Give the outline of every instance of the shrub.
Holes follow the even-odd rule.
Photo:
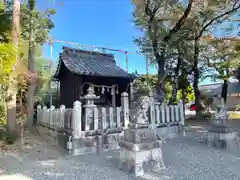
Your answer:
[[[236,109],[236,111],[240,111],[240,105],[239,103],[236,107],[235,111]]]
[[[0,125],[5,125],[7,121],[6,112],[5,105],[4,104],[0,104]]]

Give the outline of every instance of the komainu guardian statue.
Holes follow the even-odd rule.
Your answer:
[[[140,124],[144,125],[149,124],[148,109],[149,111],[150,103],[150,98],[147,96],[142,96],[142,98],[141,96],[136,104],[138,105],[133,109],[131,110],[130,115],[130,120],[131,124],[137,124],[142,125]]]

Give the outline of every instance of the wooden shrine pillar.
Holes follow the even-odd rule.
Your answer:
[[[112,87],[111,91],[112,99],[112,108],[115,109],[116,107],[116,92],[115,87],[116,86]]]

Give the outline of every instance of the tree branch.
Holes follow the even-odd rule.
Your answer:
[[[163,41],[165,42],[169,40],[171,38],[172,34],[176,33],[183,25],[185,22],[191,10],[193,2],[195,1],[193,0],[189,0],[188,5],[183,14],[173,28],[170,30],[168,35],[164,37]]]
[[[157,28],[156,23],[154,24],[153,22],[156,14],[160,7],[159,8],[159,4],[156,5],[152,11],[150,7],[150,1],[152,0],[146,0],[145,3],[145,9],[144,7],[145,14],[149,16],[148,24],[147,24],[149,36],[152,43],[153,52],[156,59],[159,64],[158,65],[159,67],[158,71],[161,71],[160,67],[164,67],[164,61],[162,60],[164,57],[166,46],[166,44],[164,43],[161,49],[161,53],[158,52],[158,45],[157,32]],[[173,28],[169,31],[168,35],[167,35],[164,37],[162,42],[166,42],[170,39],[173,34],[175,33],[182,27],[186,20],[191,10],[194,0],[189,0],[188,5],[183,14],[179,19]],[[160,79],[160,83],[164,80],[167,75],[167,72],[165,72],[161,81]]]
[[[215,21],[227,15],[229,15],[233,12],[238,10],[239,8],[240,10],[240,3],[239,5],[235,7],[235,5],[239,2],[240,2],[239,0],[235,0],[235,2],[232,9],[221,14],[215,17],[206,24],[202,29],[196,38],[198,40],[202,35],[205,30]]]
[[[144,9],[146,14],[149,16],[148,27],[150,23],[151,24],[153,21],[157,11],[158,11],[159,7],[159,5],[156,6],[153,10],[152,12],[149,6],[150,4],[150,0],[147,0],[146,2],[145,9]]]
[[[160,56],[157,50],[158,44],[158,42],[156,32],[156,25],[153,30],[153,26],[153,22],[156,14],[159,8],[159,5],[155,6],[153,10],[151,12],[150,6],[149,8],[150,2],[150,0],[147,0],[145,5],[145,9],[144,9],[146,14],[149,16],[148,25],[147,23],[148,28],[148,32],[151,40],[154,54],[154,55],[156,59],[159,55]],[[153,32],[154,29],[155,32]]]

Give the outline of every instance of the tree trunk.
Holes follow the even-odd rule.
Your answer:
[[[7,128],[10,134],[15,135],[16,133],[16,128],[15,130],[16,124],[16,101],[17,87],[17,83],[13,73],[12,72],[9,78],[9,84],[7,92]],[[13,0],[12,17],[12,37],[13,43],[16,49],[16,60],[15,64],[12,68],[13,72],[15,71],[18,64],[18,51],[19,31],[19,27],[20,5],[20,1],[18,0]]]
[[[176,74],[174,74],[172,86],[173,86],[172,91],[172,95],[170,100],[170,104],[176,104],[177,100],[178,85],[179,71],[180,73],[181,60],[180,53],[178,57],[177,65],[174,72]]]
[[[227,79],[224,79],[224,82],[222,88],[221,96],[224,100],[224,105],[226,105],[227,101],[227,97],[228,83]]]
[[[36,72],[35,71],[34,63],[35,49],[34,32],[34,25],[32,23],[32,12],[34,8],[34,4],[33,6],[29,6],[29,7],[33,8],[29,10],[31,11],[30,15],[30,20],[31,24],[30,29],[29,46],[28,55],[28,70],[32,73]],[[33,84],[31,83],[28,84],[27,101],[27,113],[28,111],[27,125],[29,126],[33,124],[33,115],[34,99],[35,85],[35,81]]]
[[[183,107],[184,117],[185,119],[185,104],[186,94],[184,89],[182,87],[182,99]]]
[[[27,101],[27,113],[28,111],[27,125],[30,126],[33,124],[33,119],[34,111],[33,106],[34,108],[34,101],[35,85],[33,84],[29,84],[31,85],[28,85]]]
[[[161,59],[159,58],[157,62],[158,68],[158,84],[156,88],[156,96],[155,98],[157,102],[163,103],[164,101],[164,95],[165,97],[164,88],[164,80],[166,75],[165,74],[164,66],[165,64],[164,57],[163,55]]]
[[[172,85],[172,94],[169,104],[173,105],[176,104],[177,100],[177,96],[178,86],[178,81],[177,77],[174,76],[173,82]]]
[[[16,84],[15,80],[13,80],[10,76],[12,83],[13,84],[9,85],[7,95],[8,98],[7,103],[7,128],[9,133],[13,135],[16,135],[16,128],[15,130],[16,124],[16,97],[17,91]]]
[[[161,57],[159,55],[157,63],[158,67],[158,83],[159,83],[163,82],[165,77],[164,78],[165,74],[165,59],[163,54]]]
[[[183,14],[178,20],[175,25],[163,39],[162,42],[162,47],[160,55],[159,53],[158,44],[159,46],[158,38],[159,34],[157,33],[159,32],[156,21],[154,23],[155,17],[159,9],[159,6],[155,6],[155,7],[152,11],[151,9],[151,5],[150,0],[144,2],[145,6],[144,10],[147,16],[148,14],[149,18],[148,25],[148,30],[152,44],[154,55],[155,56],[158,67],[158,83],[156,95],[156,100],[162,103],[164,99],[164,80],[167,75],[167,73],[164,68],[165,64],[165,54],[166,44],[171,38],[173,34],[177,33],[180,28],[182,27],[186,20],[191,10],[194,0],[189,0],[187,7],[184,12]]]
[[[22,121],[20,126],[21,128],[21,144],[23,147],[24,143],[24,125]]]
[[[197,67],[194,71],[194,80],[193,85],[195,98],[196,112],[196,117],[200,117],[201,113],[201,109],[200,98],[200,91],[198,86],[199,76],[199,70]]]
[[[21,143],[22,147],[24,144],[24,137],[23,139],[24,133],[24,124],[23,120],[25,119],[25,109],[23,109],[23,93],[21,90],[20,95],[20,106],[21,110],[19,118],[20,118],[19,125],[20,125],[21,133],[20,132]]]
[[[194,75],[193,86],[195,98],[196,112],[196,118],[200,118],[201,116],[201,109],[202,109],[200,101],[200,91],[198,86],[200,75],[200,73],[198,67],[199,48],[199,38],[201,37],[197,37],[194,42],[194,60],[193,71]]]
[[[30,83],[28,84],[27,99],[27,110],[28,114],[27,123],[28,126],[32,125],[33,121],[33,114],[34,100],[35,84]],[[30,42],[29,45],[28,62],[28,69],[30,72],[34,72],[34,60],[35,48],[34,44]]]

